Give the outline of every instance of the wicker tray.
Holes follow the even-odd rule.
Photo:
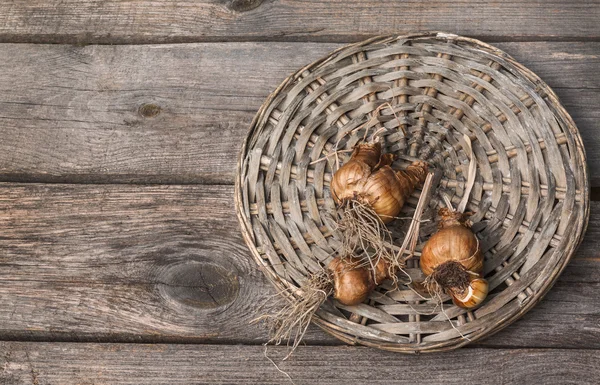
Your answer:
[[[241,152],[236,183],[236,208],[244,237],[258,265],[278,289],[297,290],[308,276],[327,264],[340,244],[334,205],[328,187],[336,162],[319,160],[336,149],[351,149],[364,134],[364,129],[352,130],[370,121],[384,129],[384,150],[400,156],[393,167],[402,168],[416,158],[427,160],[438,171],[433,190],[446,192],[456,203],[462,198],[469,159],[464,149],[464,133],[470,137],[478,171],[467,209],[474,213],[472,220],[485,256],[485,275],[492,291],[482,306],[472,311],[460,309],[448,301],[441,306],[421,298],[403,284],[395,291],[383,284],[364,304],[347,308],[330,299],[314,316],[312,321],[341,340],[401,352],[427,352],[449,350],[488,336],[512,323],[543,298],[573,254],[585,231],[589,212],[588,176],[583,145],[574,123],[553,92],[542,80],[502,51],[476,40],[443,33],[423,33],[404,36],[380,37],[344,47],[294,73],[271,94],[255,116]],[[420,236],[421,244],[435,231],[435,216],[441,200],[435,193],[424,213]],[[389,226],[397,242],[401,244],[406,225],[397,219]],[[410,261],[407,270],[414,279],[421,275],[417,259]],[[411,217],[419,195],[418,190],[402,211]]]

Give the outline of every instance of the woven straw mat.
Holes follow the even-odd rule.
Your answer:
[[[478,169],[467,207],[485,257],[484,274],[490,285],[490,296],[475,310],[458,309],[447,297],[441,307],[437,300],[424,299],[406,286],[410,278],[400,273],[398,289],[385,282],[362,305],[349,307],[329,299],[313,318],[313,323],[346,342],[402,352],[424,352],[449,350],[490,335],[518,319],[546,294],[573,254],[585,231],[589,210],[589,188],[584,149],[576,126],[553,92],[542,80],[507,54],[480,41],[443,33],[429,33],[404,36],[379,37],[344,47],[303,68],[285,80],[267,99],[254,118],[240,155],[236,183],[236,208],[244,237],[259,267],[278,289],[297,293],[306,278],[328,264],[341,244],[336,211],[328,186],[336,167],[336,157],[323,158],[339,150],[351,149],[365,136],[365,130],[382,130],[383,150],[399,156],[393,167],[400,170],[418,158],[428,161],[435,174],[432,197],[423,214],[417,256],[408,262],[406,273],[413,279],[424,279],[418,265],[418,252],[436,228],[437,209],[442,207],[441,192],[448,194],[455,205],[462,199],[471,153]],[[396,244],[401,244],[409,221],[397,220],[388,225]],[[399,216],[412,217],[420,192],[416,190]],[[347,160],[350,152],[338,152],[340,164]],[[465,134],[471,140],[472,152],[466,152]]]

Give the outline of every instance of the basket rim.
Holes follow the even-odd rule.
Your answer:
[[[455,338],[423,346],[379,341],[373,341],[343,333],[338,327],[316,314],[312,317],[312,322],[331,335],[351,345],[363,345],[385,350],[403,353],[428,353],[453,350],[475,341],[488,337],[500,331],[520,318],[545,297],[576,252],[584,237],[589,222],[590,208],[590,181],[586,153],[580,133],[574,121],[550,86],[531,70],[517,61],[505,51],[477,39],[439,31],[379,35],[362,41],[341,46],[322,57],[297,70],[284,79],[275,90],[271,92],[258,109],[250,125],[238,154],[234,190],[234,205],[244,240],[260,270],[280,293],[286,293],[289,301],[293,297],[289,292],[289,287],[271,270],[266,268],[255,245],[249,220],[245,215],[242,188],[242,177],[243,165],[247,155],[249,142],[257,128],[257,124],[269,105],[282,90],[307,70],[325,64],[340,52],[353,47],[364,46],[377,41],[391,39],[406,39],[433,38],[448,42],[457,41],[468,43],[506,60],[516,67],[533,83],[544,91],[555,109],[555,113],[562,119],[572,138],[581,160],[580,171],[583,175],[581,191],[582,197],[579,210],[573,212],[582,215],[571,233],[575,234],[576,240],[566,246],[558,258],[557,268],[551,271],[544,283],[517,311],[498,321],[495,326],[471,332],[467,340]],[[494,317],[495,312],[489,314]]]

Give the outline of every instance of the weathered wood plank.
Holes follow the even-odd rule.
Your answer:
[[[156,384],[223,384],[230,383],[259,384],[279,384],[292,383],[264,355],[264,347],[253,346],[178,345],[39,343],[1,342],[0,347],[0,381],[9,384],[113,384],[117,383]],[[469,383],[502,384],[553,384],[560,383],[597,384],[600,379],[600,350],[564,349],[463,349],[450,353],[409,356],[366,348],[365,347],[299,347],[290,359],[278,365],[296,384],[336,384],[347,383],[392,384],[413,384],[418,383],[451,385]],[[269,347],[268,354],[279,362],[286,352],[284,348]]]
[[[268,298],[275,293],[249,257],[234,217],[231,186],[180,187],[176,186],[147,187],[100,185],[87,188],[80,185],[39,185],[5,186],[0,187],[0,226],[3,230],[0,242],[0,302],[4,303],[0,317],[0,337],[16,338],[88,339],[97,337],[101,339],[196,341],[261,342],[265,335],[263,327],[248,324],[259,315],[257,305],[269,303]]]
[[[600,30],[597,21],[600,16],[600,8],[597,1],[582,0],[562,1],[523,1],[503,2],[470,0],[458,2],[446,0],[438,1],[407,0],[403,1],[354,0],[304,1],[280,0],[271,1],[255,0],[208,0],[179,2],[165,1],[118,1],[108,2],[96,0],[17,0],[0,3],[0,39],[5,42],[96,43],[117,44],[239,40],[336,41],[356,41],[375,34],[397,34],[421,30],[439,30],[468,35],[482,36],[495,39],[526,39],[599,38]]]
[[[290,73],[336,48],[338,44],[292,43],[216,43],[208,44],[125,46],[88,46],[1,44],[0,50],[0,181],[19,181],[99,183],[233,183],[237,153],[254,113],[269,93]],[[600,80],[594,75],[600,65],[600,42],[583,43],[502,43],[498,45],[530,67],[554,87],[579,126],[587,148],[593,186],[600,186],[600,153],[590,150],[600,145]]]
[[[209,342],[258,344],[267,340],[267,333],[262,326],[248,323],[257,316],[277,308],[271,299],[275,292],[255,266],[241,238],[233,208],[233,186],[161,186],[22,184],[2,183],[0,187],[0,301],[0,339],[115,341]],[[480,343],[481,346],[600,348],[600,298],[596,295],[600,287],[600,261],[593,231],[590,241],[584,242],[578,257],[572,261],[548,296],[521,320],[505,331]],[[310,344],[336,344],[336,340],[313,327],[305,341]],[[597,232],[600,226],[600,203],[594,203],[590,228]]]

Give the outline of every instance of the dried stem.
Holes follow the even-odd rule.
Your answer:
[[[429,195],[433,180],[433,173],[428,173],[424,183],[422,191],[410,225],[402,245],[399,250],[395,259],[398,261],[402,261],[402,264],[414,255],[414,251],[419,234],[422,213],[426,203],[428,201]],[[407,257],[402,256],[406,250],[410,251]]]
[[[444,201],[444,202],[449,210],[454,211],[454,207],[453,206],[450,198],[447,193],[443,193],[441,194]]]
[[[471,141],[468,135],[464,134],[463,136],[468,148],[463,149],[468,152],[469,162],[469,166],[466,184],[464,194],[457,208],[457,211],[463,213],[468,203],[469,197],[475,181],[476,173],[476,162],[474,158],[474,154]]]

